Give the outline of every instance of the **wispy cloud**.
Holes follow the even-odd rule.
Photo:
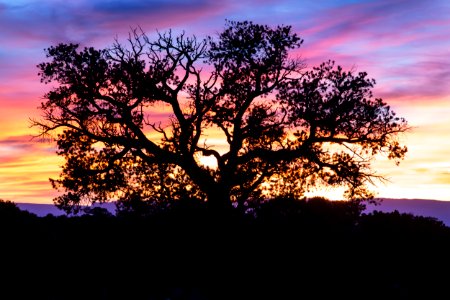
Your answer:
[[[30,136],[12,136],[0,139],[0,198],[26,202],[44,202],[49,203],[51,200],[51,195],[57,195],[51,190],[48,177],[57,177],[61,160],[53,154],[55,149],[53,144],[39,142],[32,140]]]
[[[449,76],[450,52],[450,21],[448,17],[450,10],[450,2],[442,1],[400,1],[391,1],[359,2],[321,10],[318,17],[309,19],[303,23],[304,31],[300,31],[306,39],[303,54],[312,65],[319,63],[326,56],[349,68],[355,66],[360,70],[368,71],[370,75],[374,76],[382,86],[380,90],[383,96],[404,95],[408,94],[418,98],[422,96],[441,96],[450,94]]]

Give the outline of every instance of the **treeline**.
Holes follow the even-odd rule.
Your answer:
[[[0,294],[15,293],[15,298],[44,299],[298,299],[309,296],[316,298],[343,296],[347,298],[369,299],[378,297],[400,299],[436,297],[447,288],[450,247],[450,228],[434,218],[406,214],[377,212],[362,214],[360,209],[351,203],[314,198],[309,200],[276,199],[247,209],[246,213],[238,212],[225,216],[212,215],[203,203],[181,201],[166,209],[142,216],[132,213],[123,212],[115,216],[100,208],[94,208],[77,217],[58,216],[40,217],[19,209],[13,202],[0,201],[0,213],[2,272],[9,279],[2,281]]]

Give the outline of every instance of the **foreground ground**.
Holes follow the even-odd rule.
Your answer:
[[[100,210],[84,216],[74,218],[49,216],[40,218],[10,206],[0,208],[2,273],[6,279],[1,282],[0,294],[14,293],[13,299],[278,299],[318,299],[326,297],[341,297],[357,299],[383,298],[390,299],[436,298],[447,291],[450,265],[450,229],[438,220],[398,213],[383,213],[359,214],[345,204],[320,201],[301,202],[283,199],[260,207],[252,214],[237,213],[224,217],[213,216],[201,205],[186,205],[147,217],[125,215],[114,217]]]

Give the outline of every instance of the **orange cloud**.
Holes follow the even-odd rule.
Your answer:
[[[17,136],[0,139],[0,198],[11,200],[18,202],[49,203],[56,194],[51,188],[48,178],[57,176],[62,161],[54,154],[54,149],[53,145],[46,143],[40,143],[36,141],[32,141],[30,136]]]

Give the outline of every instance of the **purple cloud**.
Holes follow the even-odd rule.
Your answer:
[[[369,75],[376,78],[379,84],[378,90],[382,96],[408,95],[412,97],[437,96],[449,95],[450,91],[448,68],[450,61],[450,22],[448,18],[450,11],[450,3],[442,1],[400,1],[392,1],[360,2],[322,9],[316,18],[309,18],[300,24],[305,30],[300,32],[305,39],[305,48],[300,52],[310,65],[315,65],[321,62],[326,57],[333,59],[347,68],[355,67],[359,71],[368,71]]]

